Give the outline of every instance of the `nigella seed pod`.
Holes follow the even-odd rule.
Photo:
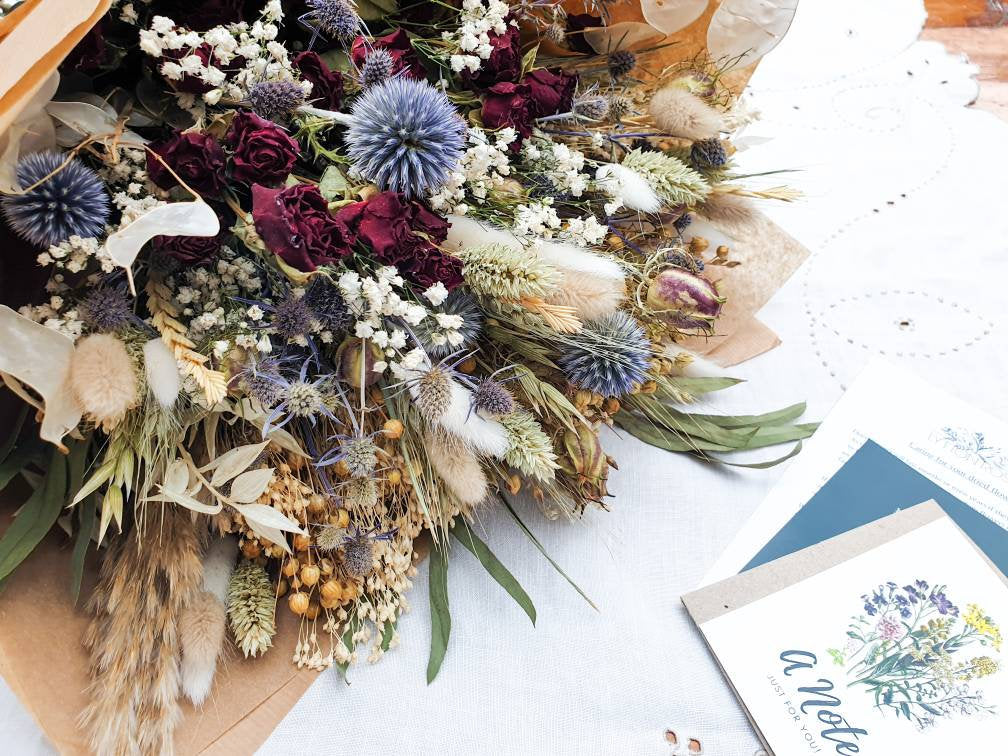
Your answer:
[[[375,362],[383,359],[384,355],[379,347],[371,341],[355,337],[348,337],[342,343],[336,353],[336,361],[340,377],[351,386],[359,389],[362,385],[366,387],[375,384],[378,380],[381,374],[373,369]]]
[[[576,431],[569,430],[565,432],[562,440],[564,452],[560,460],[561,469],[569,475],[575,477],[582,493],[589,498],[598,500],[607,495],[606,482],[608,474],[609,462],[596,432],[588,426],[580,425]]]
[[[682,268],[670,268],[659,272],[649,284],[646,303],[677,328],[710,330],[721,311],[725,298],[719,294],[716,284],[697,274]]]

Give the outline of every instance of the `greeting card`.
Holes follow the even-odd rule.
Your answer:
[[[887,756],[895,754],[993,753],[992,744],[1001,742],[1008,727],[1008,650],[1003,649],[1000,624],[1008,619],[1008,582],[989,560],[934,501],[894,514],[682,597],[767,749],[777,756],[806,754]]]

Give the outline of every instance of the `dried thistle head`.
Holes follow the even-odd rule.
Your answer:
[[[413,386],[413,394],[416,401],[416,407],[423,416],[430,421],[435,420],[443,415],[451,403],[451,382],[446,372],[438,366],[434,366],[420,377]]]

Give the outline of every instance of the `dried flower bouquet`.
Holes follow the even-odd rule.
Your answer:
[[[789,189],[749,190],[733,165],[731,135],[752,117],[720,80],[727,70],[750,63],[786,30],[793,7],[753,22],[759,33],[725,27],[752,3],[727,0],[710,24],[708,56],[669,63],[674,33],[700,15],[707,3],[643,3],[644,22],[608,23],[609,8],[600,2],[573,14],[552,0],[432,2],[317,0],[250,5],[222,0],[119,1],[83,41],[14,127],[0,173],[2,218],[51,272],[44,300],[16,311],[0,306],[0,370],[8,387],[39,410],[39,433],[22,430],[28,407],[0,451],[0,486],[20,476],[34,489],[0,543],[0,580],[57,524],[72,536],[76,595],[87,552],[100,550],[100,581],[89,599],[93,694],[84,718],[97,753],[159,753],[169,750],[182,694],[200,705],[211,690],[218,657],[230,636],[245,657],[292,652],[298,666],[347,668],[364,649],[373,661],[398,642],[396,620],[406,608],[416,557],[429,543],[432,638],[427,680],[435,678],[448,645],[447,565],[453,539],[469,550],[534,620],[533,602],[470,525],[479,507],[501,506],[541,550],[514,497],[527,491],[548,517],[579,517],[587,507],[606,508],[609,467],[599,430],[614,423],[650,444],[703,456],[803,439],[814,426],[795,423],[802,405],[751,418],[690,414],[686,404],[736,382],[690,372],[692,356],[675,343],[684,335],[715,334],[725,295],[717,285],[719,267],[733,264],[729,248],[712,249],[688,231],[694,215],[744,226],[754,197],[789,200]],[[297,647],[272,651],[277,610],[303,618]]]

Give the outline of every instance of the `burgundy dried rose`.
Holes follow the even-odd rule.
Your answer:
[[[367,200],[349,205],[341,209],[337,215],[356,231],[360,240],[371,248],[376,258],[383,263],[396,266],[402,275],[425,289],[440,280],[449,290],[461,283],[461,262],[438,249],[436,245],[444,242],[448,229],[447,221],[418,202],[407,200],[403,195],[393,192],[382,192]]]
[[[462,78],[472,89],[483,90],[501,82],[516,82],[521,73],[520,33],[518,28],[509,24],[504,34],[489,33],[488,37],[492,48],[489,58],[483,61],[478,71],[474,74],[463,68]]]
[[[252,212],[255,228],[269,250],[296,269],[307,272],[315,270],[318,266],[335,262],[350,253],[355,237],[344,221],[330,213],[327,202],[315,185],[300,184],[282,189],[273,189],[256,184],[252,189],[253,208]]]
[[[508,82],[502,82],[491,87],[484,98],[481,114],[481,119],[485,127],[492,129],[512,127],[518,132],[519,138],[511,143],[511,151],[517,151],[520,147],[521,139],[531,134],[534,117],[530,90],[527,85]]]
[[[185,183],[200,194],[211,196],[219,195],[225,185],[226,154],[213,137],[199,132],[176,132],[166,139],[150,145],[150,149],[158,154]],[[162,163],[148,153],[147,158],[147,168],[150,179],[162,189],[169,189],[178,185],[178,181]]]
[[[166,255],[185,265],[194,265],[210,261],[216,257],[220,250],[225,231],[223,231],[215,236],[210,237],[194,236],[156,236],[152,241],[153,250],[157,253]]]
[[[595,51],[588,43],[584,36],[583,31],[589,28],[595,28],[603,26],[601,17],[585,13],[583,14],[569,14],[566,18],[566,34],[565,38],[567,45],[570,50],[588,55],[596,55]]]
[[[296,160],[300,150],[298,143],[282,128],[250,112],[239,112],[233,119],[224,141],[234,150],[232,174],[235,179],[250,183],[254,181],[265,185],[274,186],[283,182],[289,174]]]
[[[177,20],[188,29],[196,31],[206,31],[216,26],[239,22],[243,20],[244,0],[157,0],[155,9],[158,14]]]
[[[367,56],[373,49],[386,49],[392,57],[394,64],[392,73],[402,72],[406,75],[418,79],[425,79],[427,74],[405,31],[398,29],[388,34],[369,41],[360,35],[353,41],[350,52],[351,60],[358,69],[362,67]]]
[[[561,69],[535,69],[522,78],[521,83],[528,86],[532,104],[531,109],[534,117],[540,117],[569,112],[572,106],[572,102],[578,79],[576,74],[566,72]]]
[[[716,284],[700,275],[678,267],[673,267],[659,272],[649,283],[646,298],[647,303],[677,328],[711,330],[714,322],[720,313],[725,300],[718,290]]]
[[[313,84],[310,100],[313,105],[319,108],[331,110],[340,110],[344,96],[344,82],[342,73],[338,71],[332,71],[316,52],[310,51],[299,53],[293,60],[293,66],[301,73],[301,78]]]
[[[90,30],[75,46],[60,66],[61,72],[70,72],[75,71],[92,72],[97,71],[110,62],[112,57],[103,33],[104,19],[90,29]]]

